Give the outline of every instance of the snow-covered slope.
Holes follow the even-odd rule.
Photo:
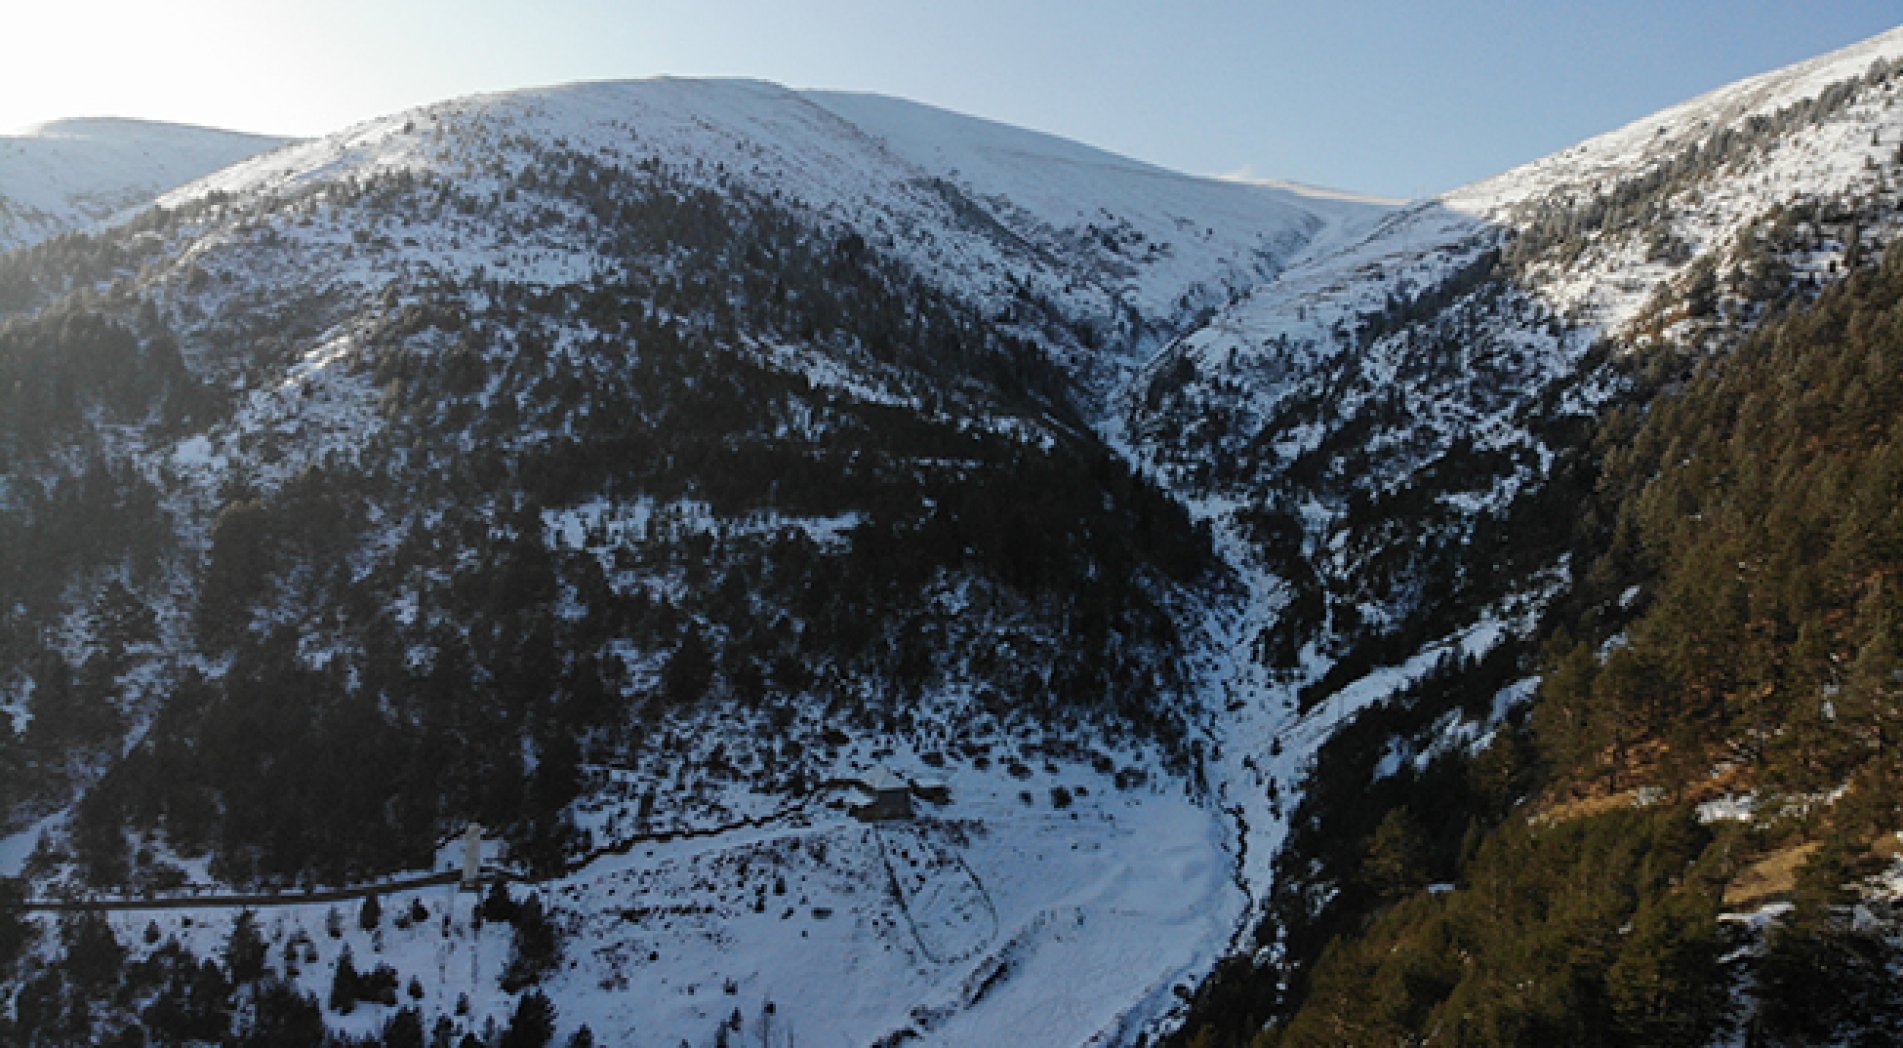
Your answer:
[[[1899,148],[1903,148],[1903,93],[1895,74],[1903,56],[1902,27],[1815,59],[1730,85],[1532,163],[1446,194],[1440,201],[1448,208],[1513,230],[1549,235],[1552,217],[1572,211],[1574,228],[1591,239],[1579,256],[1535,260],[1525,276],[1557,309],[1607,330],[1618,330],[1637,316],[1654,290],[1696,257],[1725,251],[1770,210],[1804,201],[1850,201],[1890,189]]]
[[[22,360],[84,364],[96,329],[61,312],[98,308],[150,366],[94,402],[100,372],[82,370],[18,467],[60,492],[92,468],[38,451],[110,419],[99,445],[126,500],[153,484],[163,531],[139,572],[90,561],[46,590],[47,658],[0,681],[31,745],[55,752],[83,789],[122,753],[136,765],[186,751],[164,743],[247,715],[170,712],[172,687],[203,679],[221,704],[279,692],[239,677],[327,675],[295,707],[352,702],[395,741],[456,736],[458,759],[518,793],[463,787],[471,775],[425,765],[402,854],[477,813],[511,842],[507,863],[569,934],[562,969],[546,975],[568,1027],[587,1019],[604,1042],[706,1040],[728,1012],[770,1001],[804,1039],[918,1037],[929,1043],[1124,1041],[1155,1025],[1226,948],[1243,910],[1219,813],[1190,772],[1208,660],[1200,623],[1226,583],[1180,510],[1135,480],[1077,419],[1150,348],[1326,238],[1340,238],[1387,210],[1380,205],[1171,174],[1046,137],[892,101],[802,94],[749,81],[580,85],[445,103],[253,158],[164,196],[157,211],[83,239],[19,281]],[[55,664],[84,663],[99,644],[96,581],[123,573],[153,623],[93,722],[123,728],[88,766],[40,735]],[[869,828],[846,816],[837,782],[884,769],[950,786],[950,800],[915,826]],[[249,883],[245,854],[211,860],[152,828],[133,878],[172,879],[176,868]],[[512,1007],[486,959],[466,1028]],[[51,548],[55,509],[33,504],[19,518]],[[379,796],[339,843],[359,842],[392,806]],[[426,999],[453,1002],[446,943]],[[34,828],[98,841],[59,816]],[[75,287],[104,289],[84,307],[58,296]]]
[[[1338,421],[1351,417],[1367,397],[1430,362],[1422,337],[1475,288],[1488,287],[1512,300],[1503,316],[1520,316],[1527,358],[1504,370],[1514,383],[1533,389],[1567,371],[1591,342],[1602,335],[1695,337],[1670,298],[1688,291],[1688,274],[1711,269],[1721,298],[1757,276],[1763,251],[1780,254],[1796,277],[1828,278],[1852,248],[1845,241],[1881,239],[1895,219],[1885,195],[1893,192],[1903,131],[1903,29],[1812,61],[1733,85],[1512,171],[1389,214],[1359,238],[1306,256],[1155,358],[1125,400],[1131,426],[1151,432],[1156,456],[1166,463],[1185,450],[1178,435],[1189,425],[1193,451],[1210,451],[1198,433],[1238,454],[1241,441],[1272,447],[1282,462],[1317,444],[1327,427],[1314,419],[1270,433],[1261,428],[1292,394],[1313,391],[1321,374],[1355,370],[1366,379],[1336,396],[1330,408]],[[1411,411],[1481,410],[1455,429],[1479,439],[1498,432],[1485,397],[1426,397],[1410,388]],[[1213,398],[1173,419],[1153,406],[1184,387],[1198,387]],[[1468,339],[1463,353],[1482,352]]]
[[[1394,202],[1280,185],[1196,178],[1061,139],[879,95],[812,92],[805,97],[863,129],[912,166],[962,187],[1013,228],[1059,233],[1044,245],[1054,252],[1082,253],[1116,276],[1131,302],[1146,316],[1173,316],[1198,300],[1184,298],[1186,291],[1201,288],[1245,289],[1284,265],[1294,244],[1310,242],[1325,229],[1332,235],[1353,234]]]
[[[1253,603],[1231,627],[1238,646],[1217,731],[1228,801],[1244,814],[1251,885],[1270,889],[1269,859],[1285,828],[1283,803],[1333,726],[1423,675],[1448,651],[1473,657],[1532,628],[1564,570],[1564,507],[1537,501],[1576,450],[1569,445],[1621,382],[1594,346],[1715,345],[1753,323],[1780,295],[1805,295],[1897,235],[1903,115],[1903,29],[1828,56],[1730,86],[1500,176],[1395,211],[1360,235],[1308,254],[1158,354],[1122,393],[1115,434],[1135,458],[1226,534],[1232,561],[1253,575]]]
[[[1215,819],[1184,798],[1125,792],[1086,771],[1061,777],[1086,794],[1065,810],[1023,801],[976,776],[954,784],[948,818],[870,826],[822,806],[771,823],[682,842],[639,845],[557,879],[512,887],[517,900],[536,895],[563,932],[563,963],[541,986],[556,1003],[563,1037],[586,1024],[599,1044],[822,1044],[1051,1045],[1128,1043],[1213,961],[1240,909]],[[383,926],[359,930],[356,902],[265,905],[254,911],[268,946],[267,966],[322,1002],[345,950],[366,973],[376,964],[394,967],[398,986],[419,979],[421,996],[397,1000],[478,1030],[489,1020],[506,1026],[515,1001],[495,987],[513,955],[508,925],[474,919],[479,898],[450,886],[382,893]],[[207,959],[220,956],[239,908],[186,904],[115,913],[118,937],[141,960],[174,938]],[[328,1017],[331,1028],[361,1036],[377,1034],[397,1008],[370,1003]]]
[[[124,728],[95,749],[145,775],[158,801],[103,800],[39,824],[70,847],[42,854],[33,876],[164,862],[237,880],[394,851],[358,847],[365,824],[435,842],[474,813],[505,822],[509,867],[567,934],[562,965],[542,974],[569,1027],[586,1018],[605,1042],[707,1040],[732,1015],[808,1039],[1123,1043],[1158,1025],[1266,906],[1295,791],[1337,726],[1413,681],[1528,634],[1565,573],[1544,492],[1618,379],[1590,349],[1604,337],[1688,340],[1757,315],[1747,283],[1829,276],[1893,230],[1895,75],[1895,35],[1808,69],[1735,89],[1490,182],[1406,207],[1177,175],[1061,140],[894,100],[727,80],[587,84],[445,102],[255,157],[165,195],[166,212],[115,228],[16,281],[29,359],[72,363],[61,399],[21,441],[18,534],[67,559],[18,620],[36,659],[0,684],[30,743],[43,697],[104,680],[106,714],[54,723],[69,734]],[[229,739],[205,708],[275,723],[285,693],[324,708],[279,734],[387,746],[416,789],[349,809],[324,844],[298,838],[187,853],[129,812],[165,807],[173,764]],[[353,941],[431,979],[416,996],[438,1012],[472,992],[463,1030],[511,1009],[497,934],[458,928]],[[838,783],[887,770],[949,785],[950,802],[914,826],[867,827],[842,814]],[[65,541],[56,524],[138,497],[166,532]],[[315,990],[347,933],[319,933],[320,914],[287,909],[272,952],[297,944]],[[166,818],[210,824],[247,800],[210,770]],[[1485,734],[1454,712],[1440,734],[1453,747]],[[332,1021],[368,1034],[391,1005]],[[98,842],[138,830],[134,864]],[[1121,473],[1114,449],[1181,505]],[[109,627],[125,635],[110,660],[89,660]],[[1501,691],[1486,718],[1528,694],[1524,678]],[[128,377],[96,361],[130,344]]]
[[[528,160],[508,148],[524,142],[585,145],[595,158],[626,170],[657,162],[707,186],[738,185],[799,207],[819,223],[855,231],[876,250],[915,266],[926,278],[1026,331],[1062,325],[1086,346],[1064,362],[1099,392],[1128,365],[1197,318],[1275,273],[1319,238],[1347,236],[1389,210],[1381,202],[1180,175],[1060,139],[900,100],[868,95],[798,92],[763,82],[660,79],[575,85],[458,100],[375,121],[235,167],[166,198],[173,205],[217,190],[242,198],[295,194],[303,187],[402,171],[447,177],[468,188],[516,175]],[[456,264],[431,247],[428,256],[438,267]]]
[[[1548,156],[1443,195],[1449,205],[1482,217],[1501,218],[1519,207],[1590,192],[1643,175],[1681,151],[1699,145],[1716,132],[1744,130],[1754,118],[1766,118],[1865,76],[1874,64],[1895,62],[1903,53],[1903,27],[1813,59],[1724,86]],[[1861,166],[1871,143],[1832,135],[1816,141],[1809,176]]]
[[[1805,202],[1830,201],[1845,209],[1892,186],[1899,147],[1903,147],[1903,83],[1894,75],[1903,55],[1903,28],[1812,61],[1740,82],[1537,161],[1391,214],[1362,236],[1333,251],[1314,252],[1201,329],[1165,360],[1188,359],[1274,375],[1312,376],[1374,314],[1411,302],[1514,237],[1521,241],[1512,283],[1565,321],[1601,333],[1622,333],[1656,293],[1701,259],[1724,260],[1767,214]],[[1242,383],[1259,416],[1286,383],[1259,380]]]
[[[237,162],[286,144],[288,139],[165,123],[123,119],[71,119],[44,124],[21,134],[0,136],[0,251],[16,249],[108,218],[116,213],[148,204],[162,193]]]

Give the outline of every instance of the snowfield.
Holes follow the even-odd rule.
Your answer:
[[[128,209],[144,207],[160,194],[255,155],[288,144],[289,139],[138,120],[110,119],[77,119],[52,122],[17,135],[0,135],[0,252],[23,247],[106,220]]]
[[[216,194],[288,201],[319,188],[398,171],[443,176],[470,192],[499,191],[515,174],[510,145],[528,141],[587,147],[596,159],[630,170],[653,161],[711,188],[741,187],[800,207],[822,228],[848,228],[934,282],[993,313],[1007,316],[1026,287],[1061,307],[1074,323],[1092,328],[1111,351],[1064,361],[1100,391],[1162,340],[1276,273],[1311,245],[1348,238],[1389,211],[1383,201],[1183,175],[1042,134],[881,96],[796,91],[751,80],[662,79],[563,86],[457,100],[381,119],[243,163],[167,195],[160,203],[175,207]],[[399,253],[409,265],[459,277],[478,267],[553,284],[585,278],[600,262],[568,243],[529,247],[424,236]]]
[[[853,791],[837,791],[767,824],[668,842],[634,843],[553,881],[511,885],[516,900],[538,895],[566,940],[562,962],[542,986],[559,1008],[561,1037],[585,1023],[601,1044],[709,1044],[737,1011],[751,1043],[866,1044],[909,1031],[916,1044],[1125,1044],[1178,1004],[1224,947],[1242,909],[1220,819],[1171,784],[1125,789],[1089,768],[1054,766],[1021,779],[1004,773],[957,772],[936,781],[950,787],[946,804],[922,803],[918,819],[864,824],[844,811]],[[344,950],[361,973],[386,963],[398,973],[399,1005],[458,1017],[468,1030],[507,1023],[515,1002],[495,987],[512,954],[511,928],[475,920],[478,896],[447,886],[380,894],[383,923],[374,933],[358,928],[358,901],[257,907],[271,967],[323,1001]],[[116,934],[136,958],[174,938],[203,957],[220,957],[238,912],[231,907],[184,906],[113,913]],[[361,1035],[378,1031],[396,1008],[364,1003],[346,1015],[326,1014],[333,1028]],[[442,849],[442,868],[460,864],[460,841]],[[401,991],[413,976],[421,983],[420,1001]]]
[[[1226,938],[1241,903],[1224,859],[1221,824],[1179,792],[1118,791],[1110,780],[1083,769],[1065,769],[1020,781],[1006,776],[954,775],[950,803],[917,820],[864,825],[829,807],[778,826],[688,843],[644,847],[594,864],[550,892],[556,908],[594,949],[554,982],[572,1018],[638,1042],[709,1032],[736,1008],[754,1024],[772,1001],[780,1028],[807,1043],[868,1043],[910,1029],[926,1044],[1125,1042],[1178,985],[1187,988]],[[1077,796],[1061,809],[1051,803],[1055,786]]]

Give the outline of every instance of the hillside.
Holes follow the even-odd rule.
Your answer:
[[[1364,864],[1398,840],[1409,860],[1408,888],[1454,882],[1478,837],[1549,774],[1566,775],[1582,750],[1543,761],[1507,724],[1523,724],[1542,678],[1541,646],[1585,604],[1594,623],[1623,622],[1644,590],[1609,585],[1603,555],[1617,511],[1598,501],[1604,462],[1627,455],[1633,417],[1704,358],[1722,359],[1765,319],[1808,302],[1846,274],[1874,264],[1897,233],[1900,35],[1892,33],[1811,63],[1745,82],[1391,218],[1358,246],[1291,269],[1161,357],[1127,403],[1128,439],[1168,487],[1186,489],[1257,563],[1261,667],[1242,673],[1230,694],[1263,696],[1239,707],[1231,796],[1272,816],[1248,820],[1264,842],[1259,953],[1205,989],[1207,1007],[1228,1016],[1236,1041],[1305,995],[1308,970],[1332,938],[1392,901],[1391,873],[1371,878]],[[1366,1001],[1369,985],[1350,978],[1333,988],[1342,1001]]]
[[[657,82],[589,85],[446,103],[263,155],[165,196],[155,210],[0,260],[6,520],[0,575],[16,598],[6,622],[10,848],[34,885],[142,893],[207,881],[255,892],[424,872],[471,819],[563,932],[564,965],[532,976],[604,1037],[697,1037],[768,1001],[799,1035],[869,1040],[909,1029],[953,1042],[1017,1024],[1084,957],[1126,956],[1083,983],[1050,1040],[1143,1028],[1221,949],[1239,914],[1219,818],[1196,802],[1206,612],[1233,584],[1188,514],[1125,465],[1086,424],[1140,348],[1377,208],[1178,176],[992,124],[858,98],[863,126],[769,84]],[[869,829],[845,811],[881,767],[949,790],[950,806],[916,828]],[[425,990],[432,1017],[472,994],[460,1024],[507,1021],[525,986],[444,982]],[[841,1010],[803,987],[837,981],[870,952],[895,960],[861,1009]],[[632,889],[646,951],[590,916]],[[904,128],[921,126],[970,153],[908,159]],[[272,938],[324,937],[321,907],[294,913]],[[1029,193],[1040,164],[1068,172],[1062,202]],[[733,994],[699,997],[710,966],[731,974]],[[651,996],[611,1007],[602,990],[632,982]]]
[[[1886,1043],[1903,1025],[1886,973],[1898,958],[1896,831],[1903,809],[1896,758],[1898,514],[1898,292],[1903,290],[1903,249],[1891,249],[1879,268],[1862,272],[1764,328],[1657,400],[1642,422],[1614,420],[1599,435],[1608,452],[1600,476],[1609,542],[1547,634],[1545,673],[1521,737],[1493,742],[1491,765],[1511,751],[1537,751],[1543,782],[1534,802],[1462,848],[1451,891],[1428,893],[1418,872],[1376,885],[1388,902],[1364,933],[1337,943],[1321,960],[1307,1004],[1268,1044],[1396,1043],[1438,1032],[1460,1043],[1711,1044],[1746,1030],[1762,1044]],[[1400,805],[1375,834],[1363,875],[1418,827],[1415,805]]]
[[[20,134],[0,136],[0,252],[28,246],[69,231],[85,228],[125,211],[146,206],[163,193],[239,161],[286,144],[288,139],[148,121],[117,119],[76,119],[51,122]]]
[[[1708,1043],[1754,992],[1711,956],[1739,857],[1787,866],[1867,845],[1883,819],[1752,820],[1740,838],[1690,806],[1749,812],[1853,784],[1886,748],[1881,700],[1856,705],[1817,674],[1869,649],[1884,628],[1887,518],[1833,507],[1883,503],[1889,286],[1903,140],[1903,32],[1723,90],[1479,185],[1404,206],[1178,175],[1064,141],[901,101],[720,80],[588,84],[451,100],[245,159],[97,228],[0,255],[0,726],[0,892],[33,900],[28,921],[0,920],[12,1036],[85,1044],[160,1028],[170,1037],[476,1041],[969,1043],[1314,1042],[1424,1036],[1492,1001],[1486,1032]],[[1779,938],[1776,910],[1745,909],[1727,949],[1868,951],[1827,934],[1844,912],[1824,873],[1806,879],[1805,938]],[[483,833],[483,899],[446,885],[471,822]],[[1686,661],[1739,650],[1731,629],[1768,629],[1748,676]],[[1780,539],[1750,529],[1795,490],[1807,505]],[[1775,472],[1753,473],[1757,438],[1788,407]],[[1839,725],[1781,748],[1820,696]],[[1484,980],[1434,965],[1465,934]],[[1546,992],[1549,955],[1588,996]],[[1780,581],[1722,585],[1735,558]],[[912,819],[855,817],[903,798]],[[1606,891],[1554,895],[1590,870]],[[1551,896],[1577,923],[1541,926]]]
[[[380,120],[231,169],[179,193],[169,204],[217,193],[257,196],[295,193],[303,183],[404,172],[435,175],[474,188],[522,176],[523,143],[591,147],[597,159],[622,168],[660,162],[697,187],[743,189],[789,206],[809,221],[856,230],[867,243],[1007,328],[1038,339],[1097,397],[1113,386],[1148,350],[1281,268],[1324,233],[1340,236],[1380,217],[1386,206],[1176,174],[1052,137],[902,101],[871,96],[798,92],[763,82],[658,80],[568,86],[459,100]],[[452,270],[484,256],[442,252],[440,243],[398,256]],[[537,279],[561,280],[596,261],[580,252],[560,259]]]

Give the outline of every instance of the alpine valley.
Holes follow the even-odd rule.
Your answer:
[[[596,83],[453,100],[299,142],[128,121],[68,121],[0,144],[0,1043],[27,1045],[1564,1044],[1888,1044],[1903,1036],[1903,909],[1903,166],[1903,30],[1721,90],[1476,185],[1415,203],[1186,176],[1050,137],[898,100],[721,80]]]

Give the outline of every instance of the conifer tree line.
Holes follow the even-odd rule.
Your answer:
[[[1858,882],[1888,866],[1884,844],[1903,823],[1903,668],[1898,661],[1903,545],[1903,252],[1895,248],[1807,303],[1795,302],[1726,354],[1682,354],[1668,347],[1628,357],[1635,397],[1603,419],[1591,444],[1589,482],[1576,487],[1573,583],[1549,614],[1539,646],[1499,651],[1485,664],[1450,666],[1361,716],[1324,749],[1303,810],[1330,814],[1335,843],[1316,842],[1315,862],[1341,874],[1329,905],[1288,895],[1278,912],[1293,952],[1313,960],[1279,980],[1234,967],[1204,990],[1205,1016],[1180,1035],[1187,1044],[1707,1045],[1726,1035],[1764,1044],[1888,1043],[1903,1032],[1903,1014],[1887,975],[1899,958],[1881,923],[1860,916]],[[1366,776],[1392,745],[1450,707],[1482,705],[1526,666],[1541,673],[1535,701],[1472,759],[1451,753],[1368,785]],[[1726,892],[1758,861],[1783,854],[1800,861],[1785,912],[1754,942],[1746,924],[1721,922]],[[1760,813],[1750,821],[1701,820],[1698,803],[1749,791]]]
[[[268,301],[194,294],[230,285],[235,261],[264,268],[293,246],[273,221],[250,223],[235,248],[154,283],[158,246],[239,205],[216,196],[114,233],[71,236],[0,260],[13,309],[0,326],[0,385],[23,409],[0,411],[0,577],[8,586],[0,643],[33,716],[24,734],[1,725],[0,798],[20,816],[80,796],[73,834],[39,868],[71,863],[93,885],[151,890],[179,879],[125,836],[150,833],[235,884],[339,883],[428,861],[437,840],[472,817],[502,830],[515,856],[547,873],[587,848],[563,811],[587,786],[584,767],[684,759],[691,716],[730,707],[766,741],[700,757],[705,771],[791,795],[806,788],[804,759],[855,732],[904,730],[920,697],[947,679],[975,679],[996,722],[1051,729],[1083,720],[1178,747],[1184,683],[1171,607],[1214,583],[1208,534],[1080,426],[1072,387],[1025,327],[1049,321],[1027,293],[1014,327],[934,290],[863,241],[730,185],[717,193],[654,164],[631,172],[555,146],[534,146],[534,160],[492,197],[433,176],[383,175],[255,205],[263,215],[348,214],[363,224],[345,250],[372,255],[406,222],[432,222],[475,238],[503,225],[576,237],[612,263],[577,283],[548,287],[488,274],[399,273],[370,303],[297,289]],[[311,456],[291,433],[251,432],[235,439],[239,462],[216,491],[185,499],[95,429],[102,420],[161,442],[233,425],[245,405],[226,391],[283,365],[306,339],[344,324],[363,345],[351,377],[377,389],[378,427],[352,447]],[[567,546],[550,521],[589,505],[649,519],[639,531],[593,531]],[[82,666],[49,643],[45,623],[77,612],[106,643]],[[799,362],[843,362],[879,393],[854,395],[815,381]],[[947,592],[977,608],[977,618],[941,611]],[[801,526],[805,519],[839,522],[832,541]],[[998,659],[999,636],[1028,656]],[[125,687],[134,666],[153,686]]]
[[[362,965],[346,945],[329,969],[328,990],[321,998],[300,988],[297,975],[318,957],[307,941],[287,940],[280,954],[267,944],[254,911],[240,911],[217,954],[203,957],[149,923],[136,950],[120,940],[110,920],[97,913],[70,913],[59,920],[49,962],[22,976],[9,1013],[0,1013],[0,1041],[25,1048],[101,1045],[116,1048],[199,1045],[258,1048],[543,1048],[556,1044],[558,1011],[538,984],[553,968],[560,948],[535,895],[517,901],[500,885],[481,902],[482,919],[511,924],[514,943],[504,980],[511,999],[505,1022],[470,1023],[467,1000],[455,1015],[425,1015],[420,973],[402,974],[386,962]],[[355,1037],[330,1030],[324,1015],[349,1015],[361,1004],[384,1005],[387,1017],[369,1034]],[[23,938],[10,911],[0,932],[0,966],[19,963]],[[558,1043],[565,1048],[592,1048],[596,1038],[584,1023]],[[384,919],[368,896],[357,919],[365,923]],[[429,918],[426,911],[404,915],[413,922]],[[0,880],[0,893],[14,883]]]

